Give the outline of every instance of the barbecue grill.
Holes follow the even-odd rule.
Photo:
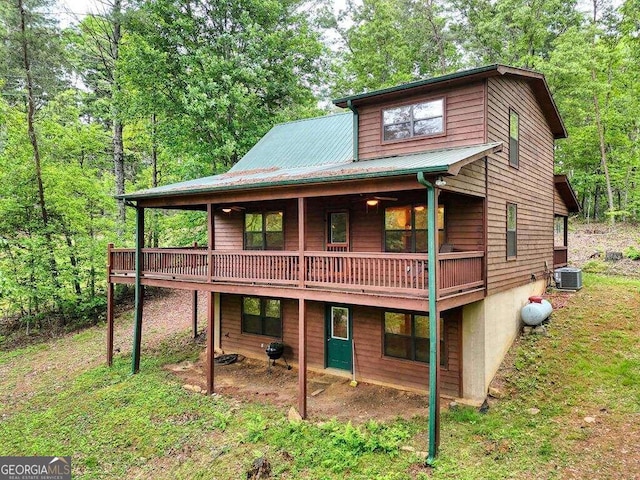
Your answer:
[[[284,360],[288,370],[292,369],[291,368],[285,358],[283,357],[285,345],[280,342],[273,342],[269,343],[265,351],[268,357],[268,369],[270,370],[271,366],[274,365],[276,360],[282,358]]]

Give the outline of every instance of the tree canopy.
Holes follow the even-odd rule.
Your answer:
[[[324,113],[329,97],[361,92],[490,63],[503,63],[544,72],[571,136],[557,144],[556,171],[568,174],[577,190],[584,218],[638,221],[640,216],[640,153],[638,145],[640,126],[640,4],[635,0],[620,3],[594,2],[591,6],[571,0],[348,0],[341,12],[328,0],[106,0],[95,5],[103,10],[85,15],[63,28],[57,22],[59,6],[52,0],[12,0],[0,3],[0,191],[0,315],[36,318],[40,312],[69,311],[82,315],[103,303],[106,246],[117,239],[120,246],[132,242],[132,221],[112,195],[226,171],[275,123]],[[148,245],[187,245],[207,238],[199,213],[174,213],[148,216]]]

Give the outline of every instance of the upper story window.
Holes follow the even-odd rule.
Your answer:
[[[413,253],[422,253],[427,252],[427,210],[426,205],[422,204],[412,205],[393,207],[389,207],[385,209],[385,251],[390,252]],[[436,226],[438,230],[438,240],[440,244],[444,243],[445,235],[445,213],[443,205],[439,205],[436,220]]]
[[[519,116],[515,111],[511,110],[509,112],[509,161],[510,165],[517,168],[519,165]]]
[[[385,209],[385,252],[419,253],[427,251],[427,210],[425,205],[408,205],[406,206],[390,207]]]
[[[244,244],[246,250],[284,250],[283,211],[274,211],[276,212],[254,213],[246,213],[244,225]]]
[[[439,99],[408,105],[385,109],[382,111],[383,123],[383,141],[389,141],[400,140],[415,137],[439,134],[444,132],[444,99]]]

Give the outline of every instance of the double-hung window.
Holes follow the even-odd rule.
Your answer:
[[[384,312],[384,356],[392,357],[427,363],[429,363],[430,344],[429,325],[429,318],[427,315],[398,312]],[[444,323],[440,318],[440,335],[441,365],[445,364],[446,354],[445,356]]]
[[[427,212],[426,205],[411,205],[385,208],[385,252],[421,253],[427,251]]]
[[[281,305],[280,300],[276,299],[256,297],[242,297],[242,332],[279,338],[282,337],[282,324]]]
[[[444,99],[441,98],[410,105],[406,105],[382,110],[383,128],[383,140],[388,141],[401,140],[416,137],[440,134],[444,132]]]
[[[509,110],[509,161],[510,165],[517,168],[519,165],[519,117],[517,113],[513,110]]]
[[[283,211],[274,211],[276,212],[252,213],[246,213],[244,225],[244,248],[248,250],[282,250],[284,247]]]

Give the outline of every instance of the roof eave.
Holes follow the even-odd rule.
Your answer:
[[[449,165],[421,168],[411,168],[399,170],[376,172],[370,172],[355,174],[333,175],[325,177],[319,177],[307,179],[298,179],[283,180],[276,182],[263,182],[245,185],[232,185],[217,187],[208,187],[193,189],[188,191],[162,192],[157,192],[138,195],[134,194],[116,196],[115,198],[131,201],[168,197],[214,193],[220,193],[229,191],[246,190],[254,190],[264,188],[274,188],[292,186],[321,184],[330,181],[338,181],[365,180],[373,178],[388,177],[397,177],[416,174],[421,171],[432,175],[449,173]]]

